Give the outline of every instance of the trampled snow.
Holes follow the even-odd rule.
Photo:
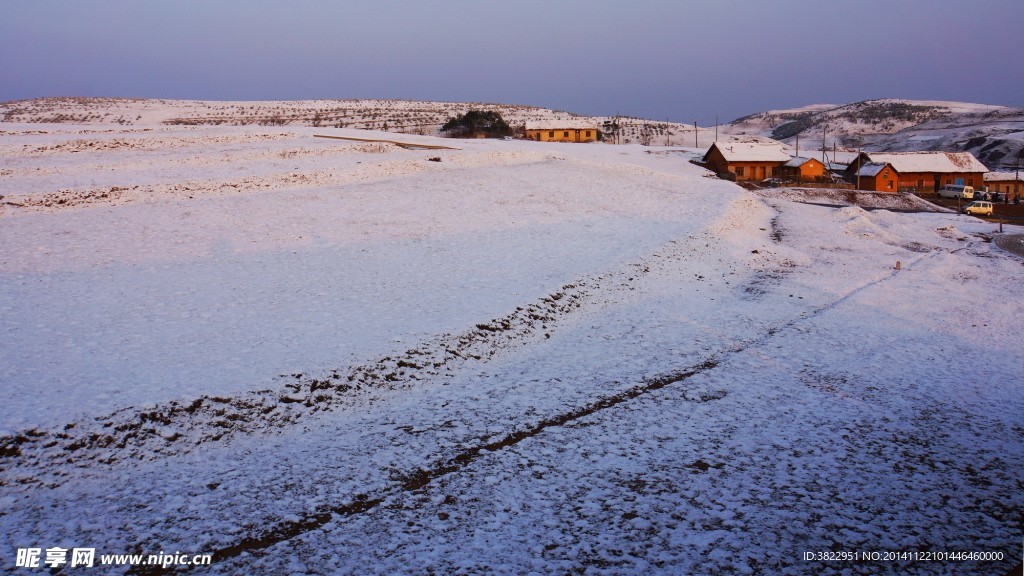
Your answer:
[[[704,151],[628,146],[444,140],[390,134],[377,136],[455,146],[459,150],[407,150],[389,145],[314,139],[313,133],[375,137],[355,130],[238,127],[133,129],[86,135],[67,126],[7,125],[2,158],[0,225],[0,416],[0,563],[13,570],[17,548],[95,547],[98,553],[213,553],[209,573],[378,574],[418,573],[789,574],[1002,574],[1020,559],[1024,424],[1021,260],[990,243],[997,226],[953,213],[902,213],[802,204],[785,193],[753,195],[687,162]],[[806,551],[998,551],[1003,561],[829,562],[805,560]]]

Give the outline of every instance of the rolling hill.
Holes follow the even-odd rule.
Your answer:
[[[1024,109],[978,104],[952,102],[882,99],[842,105],[818,104],[794,109],[766,111],[739,118],[722,127],[722,131],[735,135],[754,135],[768,137],[794,145],[800,139],[808,149],[820,148],[823,139],[826,146],[852,149],[858,146],[875,151],[970,151],[990,168],[1012,167],[1024,148]]]

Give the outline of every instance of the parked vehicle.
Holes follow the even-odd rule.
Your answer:
[[[972,186],[954,185],[946,185],[938,191],[938,196],[944,198],[958,198],[966,200],[974,200],[974,189]]]
[[[973,201],[963,207],[963,213],[970,215],[980,215],[993,216],[993,207],[992,202],[976,200],[978,201]]]
[[[1007,197],[1006,193],[1000,192],[990,192],[988,199],[993,202],[1004,203],[1006,202]]]

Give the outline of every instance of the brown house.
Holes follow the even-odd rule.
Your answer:
[[[810,182],[817,181],[823,178],[826,172],[826,166],[820,161],[814,158],[794,157],[780,167],[780,177],[800,182]]]
[[[591,142],[598,139],[598,131],[597,126],[574,123],[567,121],[547,122],[528,122],[525,127],[526,138],[530,140],[541,141],[575,142],[580,143]]]
[[[850,164],[848,175],[851,181],[855,181],[857,171],[868,164],[889,164],[898,175],[896,187],[897,191],[937,192],[942,186],[950,184],[980,187],[983,183],[983,176],[989,170],[969,152],[907,152],[885,153],[863,152]]]
[[[854,182],[858,190],[865,190],[883,192],[890,192],[894,193],[898,191],[899,174],[889,163],[869,163],[863,165],[855,175]]]
[[[771,177],[778,176],[782,165],[789,161],[790,157],[783,149],[781,144],[741,143],[714,142],[704,156],[702,161],[720,176],[738,181],[758,181]]]
[[[984,175],[984,183],[988,190],[995,192],[1000,192],[1013,195],[1020,194],[1024,194],[1024,174],[1016,172],[989,172]]]

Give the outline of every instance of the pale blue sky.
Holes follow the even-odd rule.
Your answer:
[[[0,101],[45,96],[112,96],[230,100],[338,98],[391,98],[527,104],[597,115],[624,114],[706,124],[768,109],[889,97],[962,101],[1024,106],[1024,3],[1020,0],[758,1],[686,0],[531,0],[499,2],[462,0],[271,1],[15,0],[4,3],[0,27]]]

